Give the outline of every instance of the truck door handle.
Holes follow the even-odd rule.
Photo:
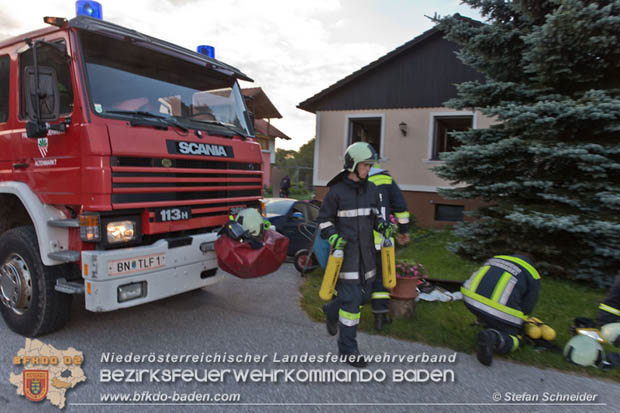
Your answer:
[[[17,169],[26,168],[30,165],[27,163],[14,163],[13,166],[13,168]]]

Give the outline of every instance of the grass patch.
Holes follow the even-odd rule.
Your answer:
[[[374,319],[369,305],[364,306],[359,327],[360,331],[430,344],[472,354],[476,352],[476,336],[480,328],[472,324],[476,321],[475,316],[468,311],[461,300],[447,303],[419,301],[415,313],[411,318],[395,320],[380,333],[373,330]],[[553,327],[557,333],[556,343],[561,349],[571,337],[568,329],[576,316],[595,318],[598,305],[604,298],[607,291],[571,281],[547,278],[542,278],[540,297],[534,311],[534,315]],[[448,230],[419,230],[412,234],[412,244],[397,251],[396,255],[397,259],[407,259],[422,263],[426,268],[430,278],[438,278],[465,281],[481,264],[462,259],[446,249],[448,243],[457,239]],[[503,357],[509,360],[544,368],[551,368],[620,381],[620,369],[613,369],[605,372],[593,367],[586,368],[574,365],[565,360],[561,352],[545,351],[536,350],[533,346],[524,343],[519,350]],[[324,317],[321,309],[323,303],[318,296],[323,271],[319,269],[307,275],[305,283],[301,287],[302,307],[313,320],[323,323]],[[605,351],[619,351],[612,346],[604,345]]]

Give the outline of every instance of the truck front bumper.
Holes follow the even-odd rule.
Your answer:
[[[215,253],[211,247],[217,238],[216,232],[189,236],[181,240],[160,240],[148,246],[102,251],[82,251],[82,274],[85,286],[85,303],[87,311],[102,312],[135,306],[207,286],[222,279],[222,273],[217,267],[217,261]]]

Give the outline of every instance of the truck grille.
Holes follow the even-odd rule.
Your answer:
[[[187,159],[120,157],[111,157],[112,181],[112,209],[149,208],[149,222],[153,222],[155,208],[182,206],[190,206],[192,210],[191,226],[185,222],[185,228],[193,228],[210,223],[221,225],[222,222],[204,219],[208,217],[220,217],[225,221],[231,208],[253,205],[261,198],[262,178],[261,163],[191,160]]]

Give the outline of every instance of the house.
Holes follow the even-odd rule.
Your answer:
[[[282,116],[264,92],[261,87],[256,87],[252,88],[246,88],[241,90],[248,108],[253,113],[254,119],[255,139],[261,146],[264,169],[263,180],[263,185],[272,186],[271,165],[275,164],[275,156],[276,146],[275,142],[276,138],[288,140],[292,139],[270,123],[270,120],[274,118],[282,118]]]
[[[483,80],[484,76],[461,62],[455,54],[459,46],[443,38],[442,33],[434,27],[299,104],[298,108],[316,114],[316,134],[313,183],[317,198],[322,199],[327,191],[326,183],[342,169],[344,151],[352,142],[363,141],[370,143],[385,161],[381,165],[390,171],[405,195],[410,212],[415,216],[419,225],[426,227],[440,227],[463,219],[463,213],[480,205],[480,201],[446,200],[438,195],[437,188],[450,187],[450,183],[438,178],[431,169],[440,164],[439,153],[453,150],[459,144],[446,132],[487,127],[493,122],[477,111],[449,109],[442,103],[457,95],[455,84],[471,80]]]

